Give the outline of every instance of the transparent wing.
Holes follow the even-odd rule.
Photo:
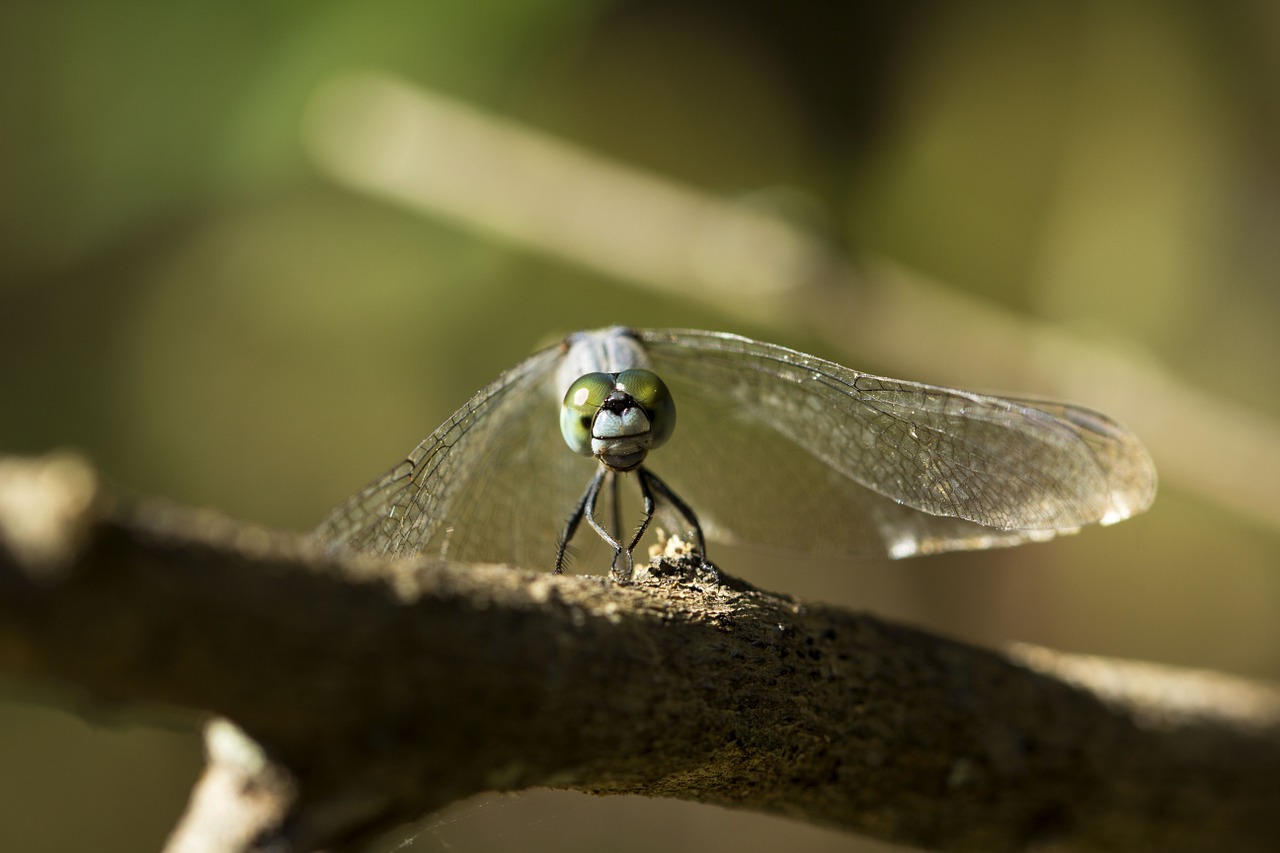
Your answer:
[[[432,553],[463,561],[516,563],[531,566],[552,565],[562,527],[598,464],[569,452],[558,432],[558,408],[553,373],[562,355],[559,345],[535,354],[484,388],[409,454],[406,458],[333,511],[310,535],[330,546],[393,556]]]
[[[1138,441],[1103,415],[1070,405],[998,398],[864,374],[787,348],[711,331],[635,331],[677,402],[678,422],[674,437],[646,461],[698,512],[708,537],[816,551],[901,556],[951,549],[988,547],[1050,537],[1090,523],[1116,521],[1147,508],[1155,493],[1154,467]],[[559,435],[555,370],[565,351],[558,345],[533,355],[478,393],[399,464],[333,511],[312,534],[320,541],[361,551],[400,556],[428,551],[459,560],[551,565],[560,533],[598,463],[569,452]],[[666,511],[659,519],[670,530],[683,530],[684,521]],[[578,536],[579,543],[591,548],[594,536]]]
[[[681,330],[638,330],[657,372],[665,378],[677,403],[678,421],[674,437],[647,462],[700,514],[709,537],[820,551],[899,556],[961,548],[981,548],[1047,538],[1091,523],[1116,521],[1147,508],[1154,496],[1155,474],[1148,454],[1130,433],[1098,413],[1069,405],[1000,398],[864,374],[798,351],[727,334]]]

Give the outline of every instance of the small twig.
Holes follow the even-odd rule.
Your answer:
[[[1084,850],[1280,850],[1280,690],[1221,677],[1023,649],[1002,655],[839,609],[806,605],[719,578],[694,562],[666,560],[628,586],[586,576],[551,576],[502,568],[328,558],[287,537],[184,508],[123,501],[100,488],[85,465],[64,459],[0,464],[0,673],[67,683],[103,702],[162,703],[228,719],[210,726],[211,766],[170,849],[217,851],[343,849],[474,792],[542,786],[675,797],[779,813],[907,844],[950,850],[1010,850],[1053,841]]]

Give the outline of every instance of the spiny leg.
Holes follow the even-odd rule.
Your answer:
[[[637,470],[640,475],[643,490],[646,483],[673,507],[691,526],[695,535],[701,559],[705,560],[706,554],[705,540],[701,526],[692,508],[681,498],[662,480],[646,468],[642,467]],[[647,505],[647,511],[652,515],[652,507]],[[646,488],[645,494],[648,500],[648,492]],[[647,517],[644,525],[648,524]]]
[[[626,549],[627,559],[627,571],[625,576],[618,579],[628,581],[632,578],[634,571],[634,563],[633,552],[652,520],[656,505],[649,479],[651,475],[642,467],[637,470],[643,501],[643,517],[634,535]]]
[[[620,479],[615,473],[611,478],[612,522],[612,530],[614,538],[619,541],[621,540],[622,532],[621,506],[620,489]]]
[[[626,581],[632,577],[634,570],[633,553],[650,524],[655,513],[657,498],[667,501],[683,518],[692,527],[700,554],[705,558],[705,541],[701,526],[692,508],[663,481],[645,467],[636,468],[643,499],[643,518],[629,544],[624,548],[620,539],[621,521],[620,498],[617,474],[602,465],[588,485],[566,524],[559,543],[555,573],[562,573],[566,562],[567,548],[584,516],[596,533],[613,547],[614,555],[611,564],[611,573],[616,579]],[[610,478],[609,489],[613,504],[612,513],[615,532],[612,534],[604,528],[596,517],[596,505],[606,477]],[[617,563],[624,550],[626,554],[626,572],[618,572]]]
[[[598,493],[601,487],[606,469],[601,467],[588,485],[567,522],[563,531],[559,542],[554,572],[558,574],[562,573],[566,562],[566,555],[568,547],[583,517],[588,511],[588,506],[594,506],[595,497]],[[596,522],[592,521],[594,527]]]
[[[616,472],[602,467],[586,493],[584,506],[586,520],[601,537],[613,547],[614,555],[611,564],[611,574],[616,574],[616,567],[617,561],[623,549],[621,542],[604,529],[596,517],[595,513],[596,503],[604,477],[608,477],[616,480]],[[630,556],[628,552],[628,562],[630,562]]]

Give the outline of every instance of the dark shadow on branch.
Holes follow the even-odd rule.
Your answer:
[[[220,717],[209,725],[210,766],[169,849],[211,851],[345,849],[475,792],[539,786],[681,798],[776,813],[911,845],[948,850],[1014,850],[1045,843],[1100,850],[1280,850],[1280,691],[1226,677],[1021,648],[1002,655],[845,610],[806,604],[721,579],[695,563],[668,558],[627,586],[592,577],[537,574],[503,568],[327,558],[290,537],[185,508],[123,500],[102,489],[83,462],[57,457],[0,463],[0,674],[65,683],[94,700],[174,706]]]

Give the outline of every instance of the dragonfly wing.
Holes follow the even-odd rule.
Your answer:
[[[559,536],[568,515],[594,471],[594,461],[572,455],[557,432],[559,400],[555,397],[554,370],[563,355],[559,346],[543,350],[508,371],[477,394],[410,453],[408,457],[333,511],[312,533],[312,537],[331,546],[390,556],[408,556],[426,552],[462,561],[512,563],[534,567],[553,565]]]
[[[708,535],[822,551],[904,555],[959,548],[980,548],[1046,538],[1094,522],[1118,520],[1145,507],[1154,495],[1154,473],[1149,458],[1133,437],[1102,415],[1076,407],[1006,399],[872,376],[787,348],[720,333],[673,330],[640,332],[655,368],[670,386],[679,411],[676,434],[650,463],[707,520]]]

